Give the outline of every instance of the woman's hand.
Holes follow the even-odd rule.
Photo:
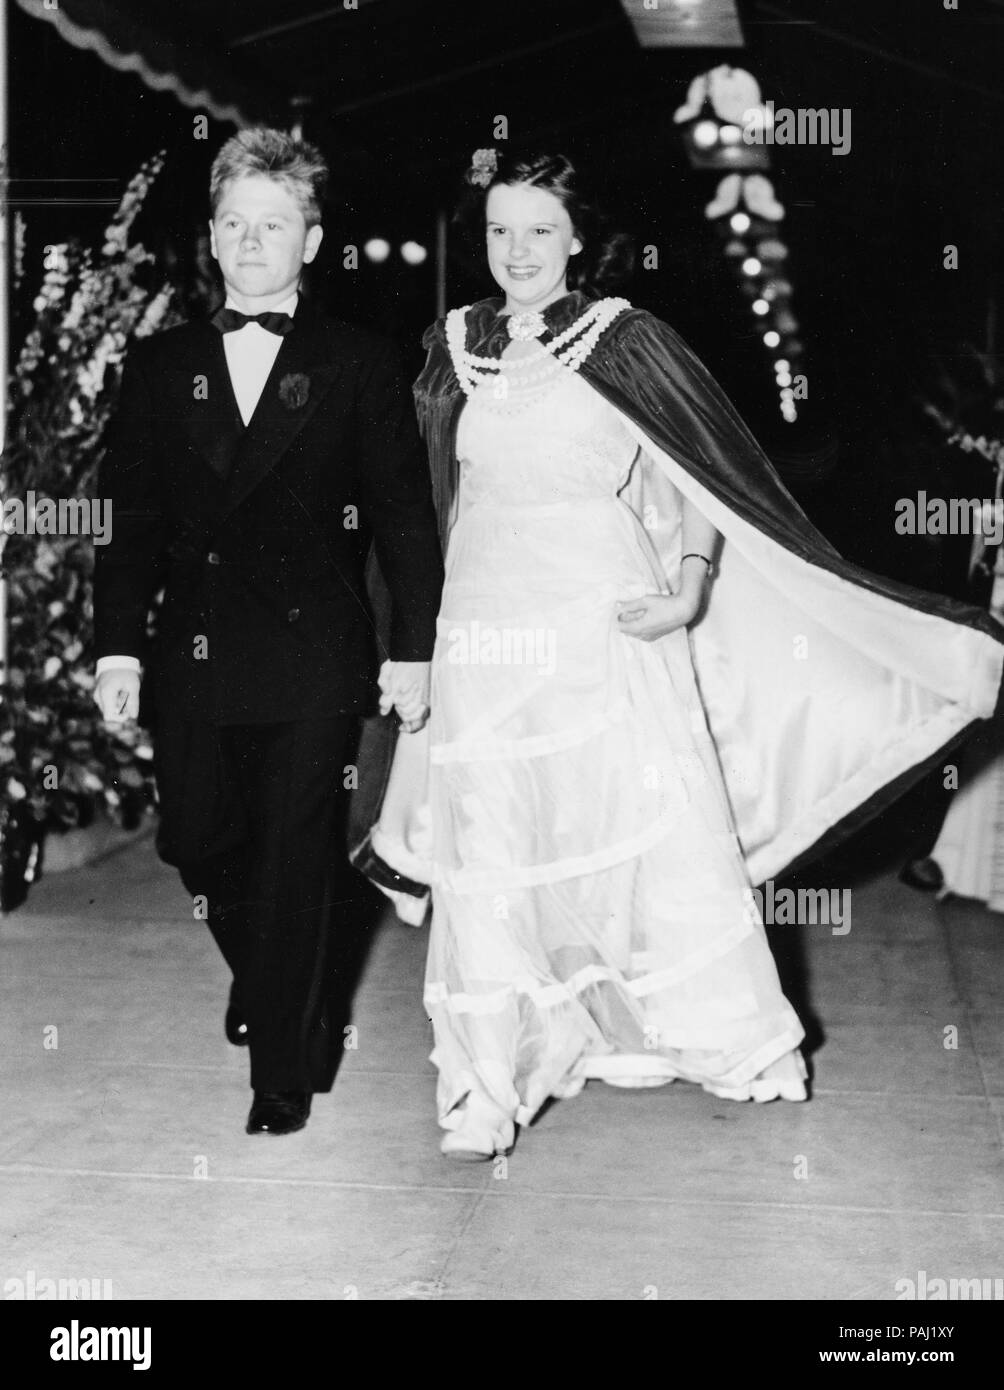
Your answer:
[[[641,640],[651,642],[691,623],[701,607],[701,593],[682,592],[670,595],[652,593],[633,599],[619,601],[618,625],[621,631]]]
[[[418,732],[429,719],[430,662],[400,662],[385,662],[380,672],[379,683],[382,692],[379,706],[381,714],[387,715],[393,707],[399,716],[402,731],[408,733]]]

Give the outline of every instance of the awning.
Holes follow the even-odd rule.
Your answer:
[[[288,118],[288,107],[277,94],[262,91],[235,77],[231,55],[216,57],[197,41],[201,36],[189,41],[148,26],[128,12],[127,5],[110,0],[24,0],[16,2],[28,15],[54,25],[62,37],[74,47],[93,52],[115,70],[135,73],[147,87],[158,92],[171,92],[183,105],[239,127],[264,121]]]

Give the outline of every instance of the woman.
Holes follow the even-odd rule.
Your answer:
[[[1004,912],[1004,723],[996,721],[983,727],[966,748],[961,770],[963,778],[949,805],[941,830],[928,858],[909,865],[905,880],[917,886],[938,891],[940,898],[953,895],[981,900],[991,911]],[[1004,627],[1004,548],[997,547],[993,560],[993,582],[989,605],[991,616]]]
[[[383,826],[403,824],[401,787],[428,777],[424,872],[421,852],[397,856],[398,878],[432,882],[433,913],[425,998],[434,1026],[442,1152],[466,1160],[505,1152],[549,1097],[571,1097],[592,1077],[629,1087],[683,1079],[731,1100],[805,1099],[800,1023],[782,993],[751,889],[892,798],[902,782],[993,710],[1001,675],[1001,642],[984,614],[892,584],[846,565],[812,528],[705,369],[669,328],[621,300],[600,297],[619,256],[563,156],[522,159],[479,150],[467,180],[486,237],[488,266],[504,297],[451,313],[427,333],[428,362],[415,387],[447,549],[447,572],[433,660],[427,770],[418,734],[402,741]],[[374,843],[391,860],[401,829]]]

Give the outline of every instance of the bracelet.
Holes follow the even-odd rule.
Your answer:
[[[688,552],[681,557],[681,565],[688,558],[698,558],[704,561],[707,567],[707,572],[706,577],[711,575],[713,568],[713,562],[706,556],[697,552]]]

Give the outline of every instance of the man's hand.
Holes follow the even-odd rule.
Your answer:
[[[421,729],[427,721],[429,713],[430,683],[430,662],[392,662],[384,662],[380,672],[379,683],[381,689],[380,712],[386,716],[392,707],[397,710],[403,732],[414,733]]]
[[[140,676],[137,671],[127,668],[112,668],[105,671],[97,678],[93,695],[102,717],[107,723],[120,724],[137,719],[139,712]]]

